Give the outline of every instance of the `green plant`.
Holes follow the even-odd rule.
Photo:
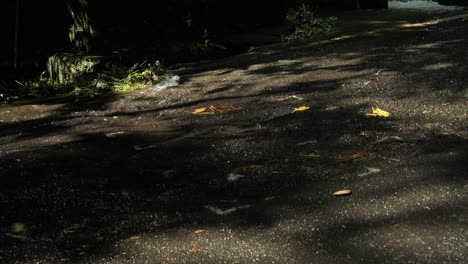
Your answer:
[[[289,10],[287,16],[287,20],[293,24],[294,28],[294,32],[287,36],[286,39],[287,41],[291,41],[313,37],[319,34],[328,33],[332,31],[336,28],[337,17],[320,18],[316,16],[314,12],[307,5],[302,5],[302,6]]]
[[[114,92],[121,93],[126,92],[130,92],[153,84],[160,80],[161,76],[166,72],[163,67],[159,61],[156,61],[153,65],[149,64],[145,65],[145,63],[137,64],[128,69],[121,67],[114,66],[110,71],[101,75],[101,79],[108,79],[110,84],[111,84],[110,89]]]
[[[58,80],[51,78],[47,72],[42,73],[40,76],[33,80],[9,82],[0,82],[0,103],[10,103],[15,101],[33,97],[52,96],[60,94],[69,94],[77,96],[92,96],[109,92],[122,93],[134,91],[163,80],[166,71],[160,62],[158,60],[153,64],[145,64],[147,63],[136,64],[129,68],[121,66],[113,65],[110,70],[99,72],[94,72],[94,62],[89,62],[70,65],[71,72],[82,72],[89,73],[74,78],[72,82],[63,84]]]

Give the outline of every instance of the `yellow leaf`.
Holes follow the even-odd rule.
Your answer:
[[[334,196],[341,196],[350,195],[352,194],[352,190],[348,189],[343,189],[345,190],[340,190],[333,193]]]
[[[377,108],[372,108],[372,114],[375,114],[376,116],[385,117],[389,117],[390,115],[390,113],[381,109]]]
[[[294,109],[293,112],[293,113],[296,112],[300,112],[305,111],[311,108],[308,106],[301,106],[299,107]]]

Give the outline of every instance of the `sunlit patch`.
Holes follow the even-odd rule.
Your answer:
[[[443,22],[447,22],[456,20],[460,19],[464,19],[468,18],[468,14],[464,14],[460,15],[452,16],[440,19],[436,19],[420,23],[406,23],[399,26],[402,28],[411,28],[424,27],[434,25],[436,25]]]
[[[446,6],[438,4],[437,2],[424,0],[413,0],[411,1],[389,1],[389,9],[412,9],[416,10],[435,11],[447,11],[458,10],[463,9],[463,7],[457,6]]]
[[[451,63],[438,63],[434,64],[428,65],[422,68],[424,70],[436,70],[447,69],[453,67],[455,67],[455,65]]]
[[[425,49],[438,48],[449,45],[454,45],[461,42],[461,40],[454,40],[450,41],[440,41],[428,43],[423,44],[414,46],[415,49]]]

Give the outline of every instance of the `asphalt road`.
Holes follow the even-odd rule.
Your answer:
[[[148,89],[125,96],[112,96],[90,99],[57,99],[0,108],[0,263],[423,263],[468,263],[468,189],[467,158],[468,25],[463,18],[437,23],[420,23],[463,13],[425,13],[405,11],[400,15],[382,11],[366,11],[368,22],[362,29],[319,41],[264,47],[244,55],[173,70],[181,76],[181,85],[161,91]],[[230,110],[217,114],[195,115],[191,111],[211,104],[233,106]],[[390,117],[369,116],[374,107],[390,112]],[[352,189],[352,195],[334,196],[334,191]],[[300,105],[311,108],[294,112]]]

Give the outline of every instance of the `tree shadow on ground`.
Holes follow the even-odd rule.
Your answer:
[[[142,238],[141,246],[133,245],[134,254],[156,251],[152,257],[164,257],[190,245],[193,238],[186,234],[200,227],[213,229],[228,227],[235,231],[252,232],[258,243],[244,242],[260,251],[267,252],[272,260],[282,261],[275,253],[283,242],[291,246],[286,256],[293,262],[303,263],[312,259],[332,263],[342,258],[357,262],[364,258],[370,261],[426,261],[425,256],[415,255],[426,251],[415,238],[429,239],[430,232],[417,233],[425,225],[443,242],[454,244],[441,237],[444,232],[455,232],[466,215],[466,168],[461,164],[466,158],[466,139],[445,126],[416,130],[430,122],[436,123],[447,116],[436,116],[434,121],[424,119],[420,113],[404,116],[394,104],[395,117],[369,119],[364,116],[377,101],[426,100],[430,93],[450,91],[443,102],[465,91],[466,78],[460,73],[467,68],[463,63],[465,37],[448,29],[456,27],[460,33],[467,29],[456,23],[433,31],[417,30],[382,35],[290,51],[266,57],[242,60],[229,67],[214,68],[208,73],[193,73],[182,86],[159,93],[133,94],[125,98],[111,96],[84,101],[45,105],[47,110],[35,112],[33,106],[15,108],[1,125],[0,165],[2,178],[0,193],[1,219],[0,251],[4,262],[26,262],[45,258],[52,262],[93,262],[112,257],[124,261],[121,252],[129,240]],[[235,110],[218,115],[191,116],[192,108],[212,102],[235,105]],[[27,227],[26,238],[11,235],[10,224],[23,221]],[[352,185],[355,195],[334,200],[331,192]],[[207,264],[231,260],[219,249],[213,250]],[[415,252],[397,253],[398,246],[389,245],[390,251],[383,251],[380,245],[397,241]],[[177,256],[168,263],[200,262],[205,254],[193,257]],[[209,206],[225,209],[245,206],[232,214],[219,215],[210,211]],[[395,82],[387,89],[375,91],[377,78]],[[374,166],[386,170],[371,177],[357,175]],[[370,151],[363,159],[344,161],[346,157],[364,151]],[[312,106],[309,111],[292,113],[293,108],[304,104]],[[437,250],[436,259],[461,259]],[[461,85],[436,85],[448,77]],[[397,232],[401,227],[416,235],[407,237]],[[279,233],[281,239],[274,243],[270,228]],[[227,181],[229,174],[242,175],[238,181]],[[448,48],[461,51],[448,56],[442,56]],[[441,67],[430,67],[438,56]],[[13,114],[27,115],[16,122]],[[221,246],[229,247],[236,243],[232,240]],[[168,254],[153,248],[168,248]],[[439,100],[434,105],[441,107]]]

